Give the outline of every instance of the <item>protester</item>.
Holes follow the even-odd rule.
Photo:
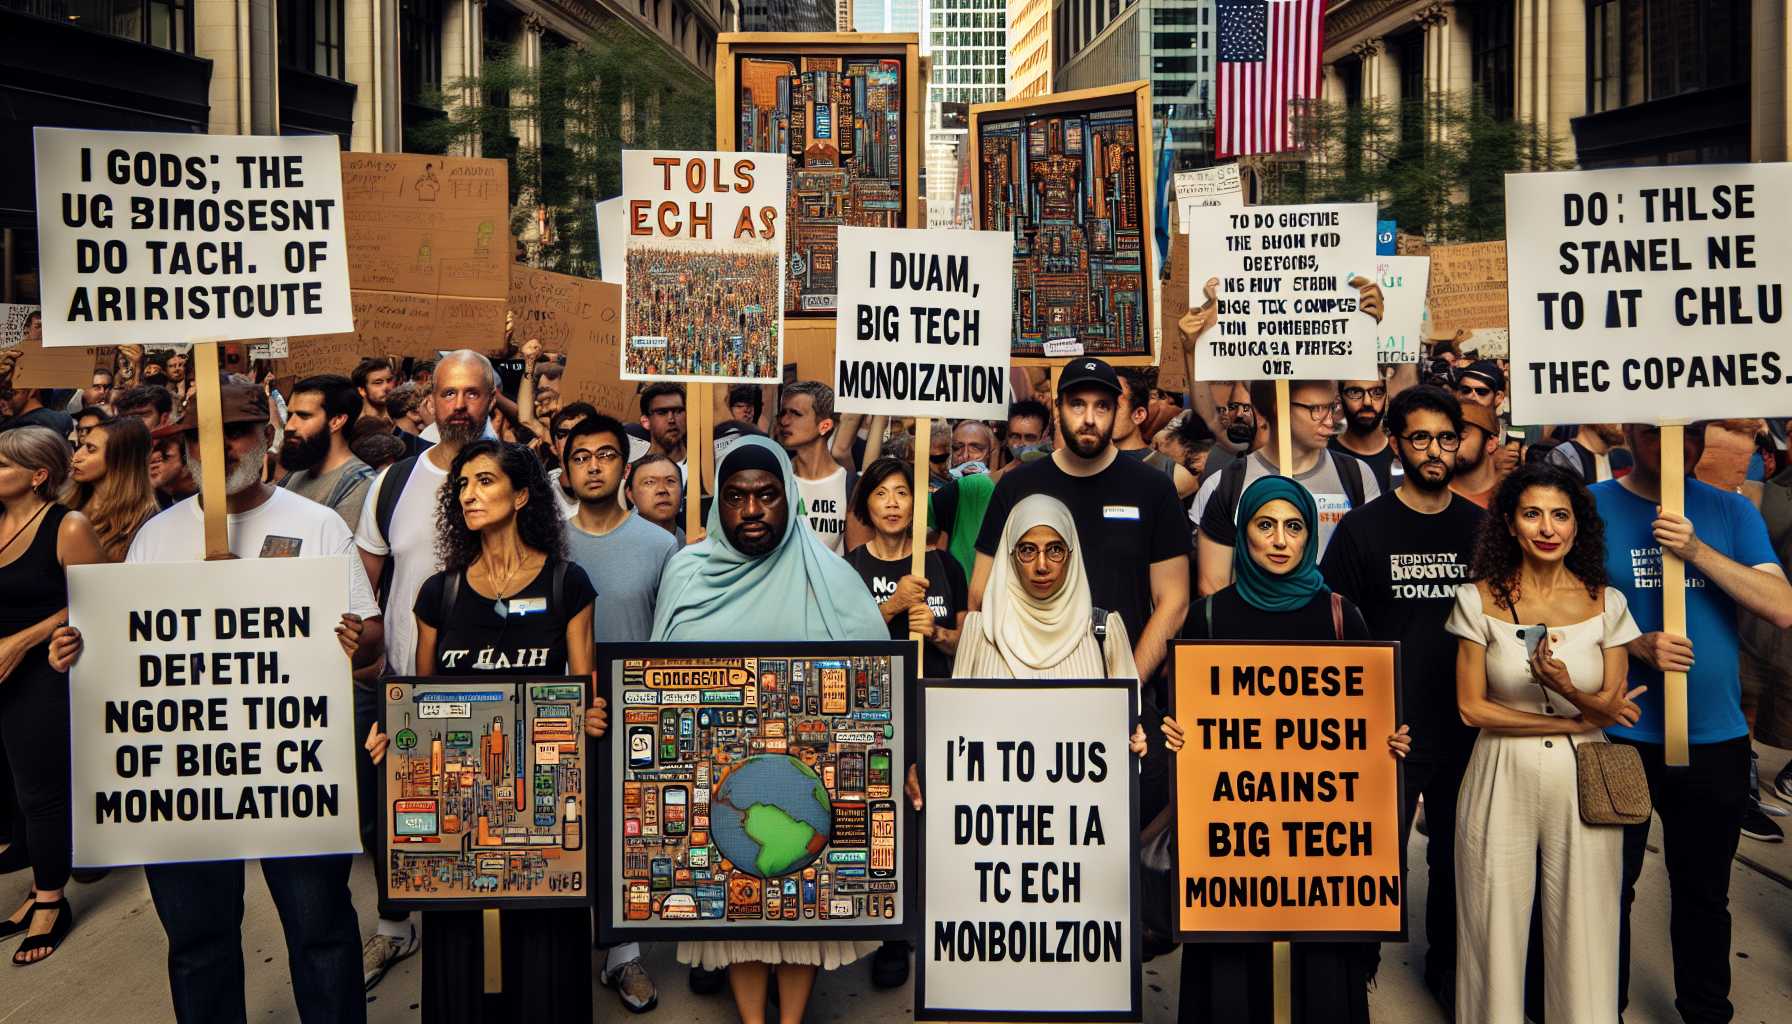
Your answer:
[[[569,520],[578,514],[579,503],[564,465],[562,456],[571,430],[585,419],[599,415],[598,410],[588,402],[578,401],[556,408],[544,425],[545,436],[550,439],[551,445],[540,450],[546,465],[555,496],[564,517]],[[627,470],[627,433],[619,435],[620,450],[623,454],[623,461],[618,470]],[[618,472],[618,486],[626,473]]]
[[[433,422],[429,385],[413,382],[408,382],[395,388],[388,394],[385,407],[394,428],[413,437],[417,436]]]
[[[1148,403],[1152,389],[1147,375],[1131,369],[1116,373],[1123,389],[1117,399],[1114,433],[1114,446],[1124,456],[1135,459],[1171,478],[1180,500],[1192,496],[1198,487],[1198,478],[1174,460],[1156,451],[1149,443],[1151,435],[1144,432],[1150,414]]]
[[[1366,463],[1374,473],[1379,490],[1384,494],[1399,486],[1399,476],[1403,463],[1397,458],[1388,433],[1382,430],[1382,422],[1389,398],[1387,386],[1381,380],[1345,380],[1337,383],[1342,403],[1344,430],[1331,438],[1329,445],[1330,450],[1352,455]]]
[[[967,614],[951,674],[954,678],[1139,678],[1126,623],[1118,612],[1108,611],[1097,622],[1074,517],[1061,501],[1042,493],[1023,498],[1013,508],[1003,529],[998,556],[991,567],[989,600],[983,610]]]
[[[349,441],[363,408],[363,400],[350,379],[339,375],[320,375],[299,380],[288,403],[285,438],[279,453],[279,463],[287,473],[280,486],[334,509],[352,532],[357,529],[374,470],[351,451]]]
[[[626,466],[627,436],[621,424],[609,416],[594,413],[569,428],[563,443],[563,465],[578,503],[576,514],[566,522],[568,557],[586,571],[590,579],[603,581],[593,610],[596,642],[645,641],[651,632],[659,583],[666,563],[679,546],[673,535],[617,502]]]
[[[1740,704],[1737,616],[1744,609],[1783,629],[1792,628],[1792,593],[1758,513],[1740,495],[1720,491],[1689,476],[1703,449],[1703,425],[1696,423],[1684,429],[1684,515],[1661,509],[1661,430],[1652,426],[1628,425],[1624,431],[1636,464],[1627,476],[1591,487],[1607,532],[1606,568],[1613,585],[1623,592],[1642,635],[1629,644],[1631,685],[1650,688],[1637,724],[1608,731],[1613,741],[1633,744],[1642,755],[1661,832],[1672,909],[1670,924],[1677,1011],[1688,1021],[1728,1021],[1731,1017],[1729,880],[1749,795],[1750,743]],[[1623,910],[1618,979],[1620,1013],[1628,1001],[1631,912],[1649,833],[1648,825],[1626,826],[1623,842]],[[1686,671],[1689,765],[1666,767],[1661,672]],[[1686,637],[1665,632],[1661,583],[1663,550],[1686,562]]]
[[[23,903],[0,926],[0,938],[23,936],[11,962],[21,966],[39,962],[56,952],[76,922],[64,892],[73,864],[68,743],[70,720],[67,666],[54,664],[48,657],[50,638],[68,619],[67,567],[108,561],[99,537],[83,514],[56,502],[70,468],[66,440],[46,427],[30,426],[0,432],[0,639],[0,735],[23,820],[23,834],[14,836],[26,848],[34,886]]]
[[[1494,413],[1486,405],[1466,401],[1462,406],[1462,438],[1456,461],[1456,471],[1451,484],[1452,490],[1483,509],[1488,508],[1500,479],[1495,459],[1500,446],[1500,428]]]
[[[1399,642],[1404,716],[1412,726],[1412,752],[1406,763],[1400,839],[1404,849],[1421,796],[1428,816],[1441,825],[1430,832],[1426,849],[1427,877],[1432,880],[1426,900],[1424,983],[1446,1010],[1455,1006],[1456,932],[1454,829],[1457,793],[1476,736],[1459,718],[1454,688],[1457,642],[1442,629],[1455,605],[1455,586],[1466,578],[1483,510],[1449,490],[1461,441],[1462,411],[1457,399],[1446,390],[1422,385],[1402,391],[1389,402],[1384,423],[1399,467],[1397,488],[1346,514],[1334,531],[1321,563],[1327,585],[1359,608],[1373,639]]]
[[[0,423],[0,432],[35,426],[49,429],[60,438],[66,439],[74,429],[73,416],[59,408],[48,407],[47,403],[63,404],[56,401],[55,392],[51,389],[15,389],[11,418]]]
[[[981,524],[971,588],[971,611],[981,610],[1005,526],[1014,507],[1031,494],[1047,494],[1068,507],[1083,545],[1079,553],[1095,606],[1120,614],[1132,643],[1141,681],[1149,680],[1164,662],[1168,643],[1187,613],[1189,530],[1173,484],[1165,475],[1119,455],[1112,439],[1121,386],[1113,369],[1101,359],[1079,358],[1068,364],[1060,377],[1057,404],[1059,448],[1050,457],[1014,468],[997,485]]]
[[[991,474],[971,474],[947,482],[929,495],[929,526],[939,532],[939,544],[951,555],[967,578],[974,572],[976,559],[976,544],[988,506],[996,485],[996,479]]]
[[[1572,438],[1548,450],[1544,460],[1578,474],[1587,484],[1606,481],[1629,469],[1631,462],[1630,453],[1621,446],[1626,442],[1622,424],[1580,424]]]
[[[1233,549],[1232,583],[1197,602],[1180,634],[1184,639],[1310,643],[1339,640],[1360,642],[1372,639],[1360,613],[1350,600],[1329,591],[1318,569],[1314,526],[1320,511],[1307,487],[1284,476],[1270,475],[1253,481],[1239,498],[1233,533],[1245,541]],[[1179,1021],[1269,1021],[1274,989],[1269,943],[1185,943],[1182,952]],[[1297,942],[1292,951],[1292,1019],[1298,1022],[1367,1024],[1368,988],[1374,974],[1379,948],[1373,943]],[[1185,729],[1173,718],[1165,716],[1160,725],[1167,749],[1175,755],[1186,743]],[[1386,740],[1394,756],[1403,758],[1411,745],[1406,725]]]
[[[1542,920],[1544,1005],[1550,1021],[1616,1021],[1618,968],[1618,886],[1622,863],[1620,828],[1583,823],[1577,784],[1576,746],[1605,741],[1602,727],[1635,723],[1642,689],[1629,689],[1627,644],[1640,635],[1622,593],[1606,585],[1604,527],[1582,482],[1559,467],[1529,466],[1503,480],[1479,531],[1471,573],[1475,582],[1460,584],[1446,629],[1460,640],[1455,672],[1461,721],[1480,730],[1461,788],[1455,824],[1456,896],[1461,912],[1458,936],[1456,1010],[1458,1018],[1524,1024],[1526,955],[1534,897]],[[1525,630],[1543,627],[1541,638],[1528,638]]]
[[[396,384],[396,378],[390,361],[384,358],[371,356],[362,359],[351,372],[350,379],[363,402],[360,415],[376,419],[391,420],[387,410],[387,401]]]
[[[636,461],[629,471],[626,494],[629,505],[637,511],[643,520],[672,534],[680,547],[686,543],[680,512],[683,502],[682,478],[677,464],[668,456],[658,452],[651,452]]]
[[[932,548],[924,554],[924,576],[912,575],[914,495],[909,463],[886,456],[872,463],[861,477],[852,498],[851,515],[872,534],[868,542],[849,553],[846,559],[859,574],[878,606],[892,639],[907,639],[912,632],[924,639],[922,674],[928,678],[943,678],[949,675],[952,655],[957,650],[968,598],[967,578],[956,560]]]
[[[1029,453],[1047,454],[1051,449],[1051,413],[1043,403],[1033,399],[1025,399],[1014,403],[1009,408],[1007,426],[1007,444],[1011,461],[1021,462]]]
[[[70,467],[69,484],[62,492],[61,500],[64,507],[81,512],[89,522],[110,563],[122,561],[139,528],[160,510],[151,485],[149,471],[151,437],[137,418],[125,417],[103,421],[88,431],[74,451]]]
[[[669,457],[678,467],[682,483],[686,469],[686,431],[687,419],[685,390],[683,384],[655,382],[641,391],[639,401],[641,426],[647,430],[654,450]]]
[[[857,483],[857,475],[838,463],[831,454],[831,435],[835,427],[833,388],[818,381],[800,381],[784,387],[778,420],[778,440],[789,454],[800,495],[797,514],[807,518],[811,531],[837,555],[847,551],[847,505]]]
[[[113,388],[114,374],[110,368],[99,368],[94,371],[90,385],[76,394],[67,410],[72,414],[91,408],[106,410],[110,401]]]
[[[73,414],[74,425],[73,436],[77,446],[85,440],[89,432],[97,426],[113,419],[104,406],[88,406]]]
[[[929,491],[936,491],[954,479],[951,475],[949,465],[951,437],[948,431],[935,429],[930,431],[929,440]]]
[[[1762,743],[1781,748],[1792,748],[1792,631],[1781,629],[1766,619],[1745,610],[1740,615],[1740,688],[1743,710],[1750,715],[1751,732]],[[1761,484],[1754,499],[1783,573],[1792,565],[1792,465],[1780,468]],[[1792,761],[1788,762],[1775,778],[1771,791],[1781,800],[1792,801]]]
[[[138,417],[152,432],[173,421],[174,396],[165,388],[155,385],[147,385],[126,390],[116,401],[117,415]]]
[[[159,506],[165,509],[199,492],[199,483],[190,472],[187,459],[185,442],[177,431],[171,431],[171,425],[152,435],[152,446],[149,463],[150,482]]]
[[[1333,381],[1303,380],[1290,383],[1290,423],[1288,427],[1294,471],[1290,475],[1314,497],[1319,512],[1315,527],[1319,555],[1323,553],[1337,524],[1350,509],[1361,507],[1381,494],[1374,473],[1363,462],[1346,453],[1328,450],[1335,418],[1342,411]],[[1192,516],[1200,528],[1197,568],[1200,593],[1214,593],[1228,584],[1233,565],[1234,528],[1239,497],[1252,481],[1277,474],[1280,469],[1262,449],[1227,465],[1217,473],[1210,469],[1197,494]],[[1275,428],[1275,389],[1272,381],[1257,381],[1250,388],[1257,419]]]
[[[1491,360],[1482,359],[1456,371],[1456,392],[1463,405],[1478,405],[1493,411],[1496,417],[1505,401],[1506,379],[1498,364]]]
[[[585,571],[565,558],[563,524],[540,461],[523,446],[481,438],[461,446],[447,472],[452,486],[439,488],[437,543],[444,567],[421,584],[414,601],[416,674],[426,677],[509,674],[524,666],[541,667],[549,674],[592,675],[595,663],[592,608],[595,591]],[[592,1021],[591,914],[587,907],[502,911],[499,924],[503,980],[498,994],[484,992],[484,926],[480,910],[427,911],[422,915],[427,944],[422,960],[421,1019],[432,1024],[525,1021]],[[604,701],[596,697],[584,716],[584,732],[591,739],[601,738],[608,723]],[[381,763],[389,742],[376,721],[368,732],[367,747],[374,763]],[[439,395],[461,367],[443,360],[436,375]]]
[[[355,536],[368,577],[383,594],[388,675],[414,675],[419,670],[416,621],[413,612],[421,585],[443,566],[436,542],[436,526],[449,470],[463,448],[482,437],[498,382],[496,371],[485,357],[469,350],[459,350],[441,358],[433,375],[435,416],[441,441],[420,455],[408,457],[381,471],[369,488]],[[378,930],[363,945],[364,988],[372,989],[393,965],[417,951],[417,933],[407,914],[395,910],[384,900],[384,859],[373,857],[380,902]],[[378,718],[378,700],[357,702],[356,729],[363,732]],[[369,835],[369,820],[363,816],[363,835]]]
[[[996,468],[994,460],[997,447],[995,432],[988,424],[978,420],[965,419],[960,421],[951,428],[948,467],[949,472],[955,479],[974,474],[987,473]]]
[[[242,941],[244,865],[240,860],[147,865],[144,870],[156,911],[168,939],[168,972],[175,1017],[181,1022],[242,1021],[246,1014]],[[367,1004],[356,984],[356,918],[349,892],[351,855],[266,858],[259,866],[284,930],[292,992],[302,1020],[364,1022]],[[260,477],[273,437],[267,395],[257,386],[228,384],[220,389],[230,550],[236,558],[342,556],[354,551],[353,537],[333,511],[264,482]],[[130,563],[190,562],[204,550],[204,519],[198,496],[158,514],[137,533],[126,559]],[[356,560],[348,559],[347,608],[336,631],[346,657],[342,672],[378,659],[380,651],[379,611],[369,581]],[[52,643],[52,662],[62,671],[79,658],[83,638],[75,629],[62,627]],[[187,438],[193,477],[201,477],[197,419],[191,405],[177,427]]]
[[[794,513],[791,500],[799,484],[782,446],[765,438],[747,435],[720,458],[715,480],[717,499],[709,511],[706,539],[674,554],[661,580],[652,640],[717,641],[751,637],[760,642],[819,640],[874,640],[887,638],[886,625],[855,571],[810,530],[806,517]],[[801,1021],[818,969],[836,969],[881,949],[877,943],[842,941],[779,942],[731,940],[678,943],[678,960],[693,966],[692,987],[713,992],[725,967],[741,1020],[750,1024],[764,1021],[767,989],[775,968],[782,1020]],[[874,980],[900,984],[908,972],[907,955],[900,943],[873,965]]]
[[[729,414],[735,420],[765,429],[761,422],[764,408],[764,395],[760,385],[750,384],[737,384],[730,387],[726,397]]]

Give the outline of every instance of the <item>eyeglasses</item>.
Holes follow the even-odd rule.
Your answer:
[[[1254,406],[1248,403],[1232,403],[1216,405],[1216,411],[1220,414],[1238,417],[1254,412]]]
[[[1460,395],[1478,398],[1486,398],[1491,397],[1494,393],[1492,389],[1487,387],[1478,387],[1466,384],[1459,384],[1457,390]]]
[[[1341,401],[1323,405],[1297,402],[1289,402],[1292,407],[1305,409],[1315,423],[1326,423],[1335,419],[1343,412]]]
[[[594,452],[583,450],[576,451],[569,457],[568,461],[571,466],[585,466],[595,461],[607,465],[615,463],[623,457],[617,449],[605,447]]]
[[[1462,435],[1452,432],[1443,432],[1434,435],[1428,432],[1414,432],[1406,435],[1399,435],[1400,439],[1417,451],[1426,451],[1435,442],[1442,451],[1453,452],[1460,448],[1462,441]]]
[[[1029,542],[1022,542],[1016,545],[1013,551],[1014,557],[1023,562],[1035,562],[1042,552],[1048,562],[1055,564],[1063,563],[1069,554],[1068,544],[1054,540],[1042,546]]]
[[[1366,396],[1376,401],[1380,401],[1386,398],[1386,388],[1378,386],[1365,389],[1361,387],[1351,386],[1343,389],[1341,393],[1344,399],[1353,402],[1361,402]]]
[[[929,458],[932,463],[945,463],[948,459],[950,453],[934,453],[930,452]]]

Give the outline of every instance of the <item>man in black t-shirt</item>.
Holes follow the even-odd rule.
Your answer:
[[[1335,529],[1320,565],[1329,587],[1357,605],[1375,639],[1399,641],[1403,720],[1411,725],[1413,748],[1405,763],[1405,802],[1401,818],[1401,843],[1404,848],[1419,795],[1424,796],[1429,829],[1425,980],[1444,1007],[1452,1007],[1455,970],[1454,828],[1456,799],[1476,733],[1458,718],[1454,670],[1458,641],[1443,629],[1455,603],[1456,587],[1466,580],[1476,534],[1485,512],[1449,488],[1464,428],[1458,399],[1438,387],[1420,386],[1401,391],[1388,406],[1386,428],[1405,475],[1397,489],[1347,513]]]
[[[1382,380],[1342,380],[1337,383],[1344,413],[1344,431],[1332,437],[1328,448],[1354,456],[1372,468],[1380,491],[1386,493],[1399,486],[1402,464],[1395,458],[1394,447],[1382,426],[1387,402],[1388,387]]]
[[[1042,492],[1063,502],[1076,522],[1079,549],[1095,606],[1120,614],[1127,627],[1141,680],[1149,680],[1164,661],[1168,642],[1182,626],[1189,604],[1188,556],[1192,545],[1186,518],[1170,477],[1135,460],[1122,457],[1112,442],[1121,386],[1113,369],[1100,359],[1078,357],[1064,367],[1056,400],[1059,445],[1053,456],[1015,467],[996,485],[976,543],[977,554],[971,587],[971,610],[979,610],[995,558],[1009,555],[997,550],[1010,510],[1025,497]]]

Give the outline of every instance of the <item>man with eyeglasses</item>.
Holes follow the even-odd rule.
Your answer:
[[[674,535],[623,507],[617,499],[627,468],[628,439],[622,423],[606,415],[593,413],[566,427],[564,440],[558,442],[565,476],[579,505],[565,527],[567,556],[593,579],[603,581],[591,615],[596,643],[645,641],[650,637],[661,573],[679,546]],[[624,943],[611,948],[600,977],[604,984],[615,989],[625,1006],[633,1012],[645,1012],[657,1003],[657,989],[642,963],[640,943]]]
[[[1197,494],[1192,515],[1200,530],[1197,554],[1198,590],[1203,595],[1214,593],[1232,583],[1236,505],[1248,484],[1267,475],[1287,475],[1303,485],[1314,497],[1319,513],[1317,528],[1321,556],[1343,514],[1382,493],[1370,468],[1350,454],[1327,450],[1341,409],[1336,384],[1330,380],[1298,380],[1290,383],[1290,430],[1294,472],[1285,472],[1262,449],[1232,463],[1216,474],[1210,469]],[[1275,428],[1275,382],[1255,381],[1249,390],[1257,418]]]
[[[1453,491],[1484,509],[1488,507],[1501,477],[1494,458],[1501,444],[1499,423],[1493,410],[1487,406],[1467,401],[1461,403],[1463,423],[1461,445],[1457,455],[1455,475],[1451,485]]]
[[[1379,489],[1385,493],[1400,485],[1401,463],[1397,460],[1387,434],[1381,429],[1388,396],[1387,386],[1379,380],[1347,380],[1338,382],[1344,415],[1344,431],[1331,438],[1330,450],[1352,455],[1366,463],[1375,475]]]
[[[1401,466],[1398,488],[1346,514],[1332,535],[1320,565],[1328,586],[1359,607],[1374,639],[1400,642],[1404,721],[1411,724],[1413,748],[1406,761],[1400,841],[1404,849],[1420,795],[1432,823],[1425,857],[1430,881],[1426,906],[1424,980],[1446,1011],[1452,1009],[1456,959],[1453,826],[1457,795],[1476,736],[1458,716],[1455,691],[1456,640],[1442,628],[1454,608],[1456,586],[1466,579],[1478,528],[1486,513],[1449,489],[1464,433],[1463,408],[1447,390],[1420,385],[1401,391],[1388,404],[1385,421],[1391,449]]]

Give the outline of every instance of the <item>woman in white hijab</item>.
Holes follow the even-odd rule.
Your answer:
[[[1054,497],[1036,493],[1015,505],[1006,522],[982,611],[970,612],[964,622],[952,677],[995,679],[1008,678],[1138,678],[1131,640],[1118,612],[1106,615],[1104,639],[1095,637],[1092,601],[1080,553],[1077,529],[1070,511]]]

